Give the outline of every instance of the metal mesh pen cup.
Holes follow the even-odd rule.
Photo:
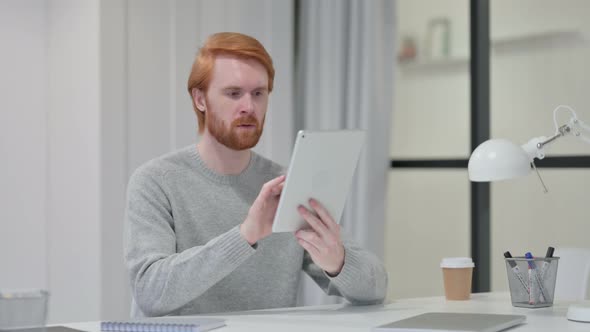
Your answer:
[[[541,258],[535,258],[516,257],[512,258],[505,258],[508,279],[512,305],[516,307],[535,308],[548,307],[553,305],[554,294],[559,257]]]
[[[47,312],[48,292],[44,290],[37,290],[26,290],[10,291],[0,290],[0,331],[17,331],[20,329],[33,329],[44,332],[47,318]]]

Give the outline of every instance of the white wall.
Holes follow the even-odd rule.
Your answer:
[[[411,36],[416,41],[417,57],[415,63],[424,63],[423,67],[398,63],[395,73],[396,88],[394,92],[394,110],[392,117],[391,157],[398,158],[463,158],[468,155],[470,146],[469,139],[470,83],[468,58],[469,54],[469,1],[465,0],[397,0],[396,35],[399,46],[405,36]],[[431,61],[426,54],[427,44],[427,27],[429,21],[440,17],[447,17],[451,22],[450,60],[455,62],[443,62],[439,65]]]
[[[2,205],[1,226],[3,239],[0,243],[3,266],[0,281],[1,288],[24,288],[37,287],[50,289],[50,316],[57,321],[75,317],[82,319],[98,318],[100,290],[99,284],[100,230],[98,155],[99,140],[98,125],[99,114],[98,11],[96,2],[60,1],[28,1],[0,1],[0,20],[3,45],[0,63],[2,73],[0,107],[2,111],[0,151],[3,161],[0,191]]]
[[[392,116],[391,157],[395,159],[446,159],[467,158],[469,151],[469,83],[469,4],[468,0],[398,0],[396,12],[398,51],[402,48],[398,45],[404,36],[412,36],[417,42],[417,57],[415,63],[397,64],[395,72],[394,109]],[[470,256],[469,184],[466,170],[394,169],[389,172],[388,189],[388,206],[385,239],[386,246],[385,261],[391,280],[388,296],[393,299],[397,298],[440,295],[444,294],[440,266],[441,257]],[[451,38],[450,61],[432,62],[425,56],[426,30],[429,20],[447,16],[451,21]]]
[[[390,277],[389,295],[390,299],[426,296],[444,295],[442,275],[439,262],[444,257],[469,256],[470,248],[469,205],[470,207],[469,195],[470,185],[464,170],[394,170],[389,172],[388,219],[385,236],[385,260]]]
[[[49,158],[48,169],[48,254],[50,302],[50,314],[53,321],[67,321],[72,319],[89,320],[98,318],[100,314],[101,278],[100,258],[101,254],[100,236],[101,232],[100,187],[100,106],[99,27],[99,1],[50,0],[47,13],[48,23],[48,97],[47,109],[49,113],[47,150]]]
[[[0,2],[0,39],[2,43],[0,54],[0,147],[0,259],[2,265],[0,272],[0,288],[10,288],[47,287],[47,270],[46,211],[48,206],[46,198],[47,164],[47,99],[48,85],[46,35],[46,0],[11,0]]]
[[[129,317],[130,303],[130,288],[123,258],[122,234],[126,184],[128,176],[127,143],[127,96],[128,86],[127,63],[127,5],[125,1],[113,0],[100,0],[100,75],[100,100],[101,104],[100,119],[101,144],[100,151],[100,182],[101,236],[101,318],[106,319],[121,319]]]
[[[197,48],[211,32],[227,30],[249,33],[260,39],[272,55],[277,73],[264,135],[257,151],[283,164],[288,162],[292,140],[293,4],[291,0],[226,1],[52,0],[0,1],[0,39],[4,42],[0,56],[0,153],[3,162],[0,177],[0,259],[3,265],[0,275],[0,288],[48,288],[50,292],[50,323],[59,322],[124,318],[128,316],[130,297],[127,275],[123,262],[122,235],[127,178],[138,165],[165,152],[196,141],[196,120],[186,89],[186,82]]]

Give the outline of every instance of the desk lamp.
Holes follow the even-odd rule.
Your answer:
[[[543,159],[545,155],[544,147],[558,138],[570,134],[590,144],[590,137],[581,133],[584,132],[590,134],[590,126],[578,119],[574,110],[568,106],[560,105],[554,111],[555,134],[549,138],[542,136],[533,138],[521,146],[519,146],[505,139],[491,139],[484,142],[477,147],[473,152],[469,160],[468,166],[469,180],[477,182],[497,181],[511,179],[523,176],[529,174],[533,168],[538,176],[545,192],[548,191],[534,163],[534,158]],[[572,116],[566,124],[559,126],[557,122],[557,112],[560,110],[567,110],[571,112]]]
[[[544,147],[562,136],[572,134],[590,145],[590,138],[581,132],[590,133],[590,126],[578,119],[574,110],[570,106],[560,105],[553,112],[555,131],[554,135],[548,138],[543,136],[533,138],[521,146],[504,139],[491,139],[482,143],[472,152],[468,165],[469,179],[474,182],[484,182],[506,180],[528,175],[534,168],[546,194],[548,191],[534,163],[534,159],[543,159],[545,155]],[[571,321],[590,322],[590,300],[570,305],[567,316]],[[559,126],[557,120],[557,113],[560,109],[571,112],[571,117],[566,124]]]

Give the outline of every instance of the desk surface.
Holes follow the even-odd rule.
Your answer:
[[[512,306],[508,293],[484,293],[472,295],[472,299],[467,301],[447,301],[442,297],[418,298],[397,300],[386,305],[366,306],[334,305],[277,309],[207,315],[211,317],[221,317],[226,319],[226,326],[212,331],[227,332],[233,331],[280,332],[310,332],[319,331],[324,332],[333,331],[344,332],[371,331],[372,327],[406,318],[427,312],[465,312],[480,313],[521,314],[527,316],[527,323],[506,331],[512,332],[537,331],[590,331],[590,323],[579,323],[566,320],[568,303],[556,303],[553,307],[534,309],[517,308]],[[100,332],[100,324],[97,322],[67,324],[66,326],[83,331]]]

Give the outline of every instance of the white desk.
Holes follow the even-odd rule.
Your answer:
[[[580,323],[568,321],[565,317],[569,303],[557,303],[553,307],[534,309],[517,308],[512,306],[508,293],[485,293],[472,295],[472,299],[468,301],[447,301],[442,297],[420,298],[398,300],[385,305],[358,307],[347,305],[337,305],[278,309],[208,315],[225,318],[227,326],[212,331],[227,332],[233,331],[250,332],[313,332],[317,331],[326,332],[332,331],[345,332],[370,331],[372,327],[427,312],[465,312],[480,313],[521,314],[527,316],[527,323],[506,331],[514,332],[537,331],[590,331],[590,323]],[[100,324],[97,322],[67,324],[66,326],[83,331],[100,332]]]

